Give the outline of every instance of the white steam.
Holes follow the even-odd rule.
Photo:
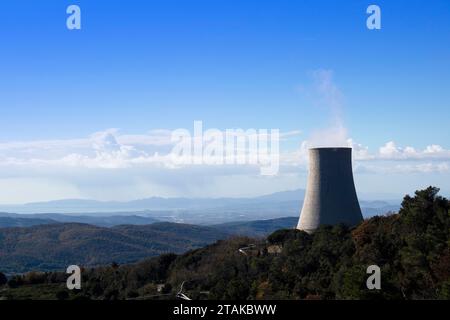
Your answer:
[[[333,71],[320,69],[313,72],[313,93],[320,107],[324,108],[328,114],[329,120],[327,127],[312,131],[308,140],[308,147],[344,147],[348,146],[348,140],[347,129],[344,124],[342,118],[342,114],[344,102],[344,98],[342,93],[334,82],[333,79]]]

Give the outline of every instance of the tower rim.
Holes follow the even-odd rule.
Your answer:
[[[313,148],[309,148],[309,150],[345,150],[352,149],[352,147],[311,147]]]

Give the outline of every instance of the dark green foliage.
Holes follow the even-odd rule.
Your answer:
[[[267,237],[267,239],[268,243],[273,244],[281,244],[288,241],[288,240],[303,239],[306,241],[311,238],[306,232],[295,229],[283,229],[276,231]]]
[[[257,240],[243,237],[219,241],[212,245],[191,251],[179,256],[173,254],[163,255],[131,265],[112,265],[105,267],[82,270],[82,291],[77,294],[70,293],[69,300],[79,297],[95,299],[155,299],[174,298],[183,282],[183,293],[194,299],[450,299],[450,205],[448,200],[438,196],[438,189],[430,188],[416,192],[414,197],[405,196],[400,213],[368,219],[353,229],[342,225],[321,227],[311,235],[302,231],[285,229],[274,232],[265,240]],[[31,273],[11,278],[8,283],[10,288],[6,297],[27,298],[33,296],[30,290],[34,289],[34,297],[61,290],[60,284],[65,281],[65,273]],[[381,290],[368,290],[366,286],[367,275],[366,270],[369,265],[378,265],[381,270]]]
[[[24,283],[21,276],[13,276],[7,283],[10,288],[15,288],[24,284]]]
[[[8,280],[6,276],[1,272],[0,273],[0,286],[4,285],[6,284]]]

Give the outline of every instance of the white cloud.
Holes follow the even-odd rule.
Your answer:
[[[441,146],[437,145],[430,145],[429,147],[428,145],[424,151],[424,153],[429,154],[441,154],[446,152]]]
[[[395,143],[396,142],[391,141],[387,143],[379,149],[379,153],[382,157],[386,156],[387,157],[395,157],[402,153],[401,152],[399,148],[398,149]]]
[[[450,150],[445,150],[442,146],[436,145],[431,145],[427,146],[424,150],[417,150],[411,146],[401,147],[397,146],[395,142],[391,141],[385,144],[384,146],[380,147],[379,151],[378,158],[388,160],[450,160]]]
[[[379,148],[377,152],[371,153],[367,147],[348,138],[345,146],[352,148],[353,159],[355,162],[355,171],[359,172],[396,173],[426,173],[439,172],[441,173],[450,172],[449,166],[450,158],[450,150],[446,149],[439,145],[430,145],[421,150],[409,146],[403,147],[398,146],[394,141],[389,141]],[[299,166],[305,166],[308,162],[308,150],[311,146],[310,141],[303,141],[298,151],[284,154],[281,155],[282,163]]]
[[[347,142],[347,146],[352,148],[352,152],[354,160],[369,160],[374,158],[374,156],[370,154],[368,147],[362,145],[362,144],[354,142],[352,139],[348,139]]]

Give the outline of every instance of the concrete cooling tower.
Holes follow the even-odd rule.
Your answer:
[[[305,197],[297,229],[303,230],[309,233],[313,231],[320,225],[334,225],[342,223],[351,226],[355,225],[362,221],[363,219],[356,192],[353,178],[352,165],[351,148],[313,148],[309,150],[309,175]]]

